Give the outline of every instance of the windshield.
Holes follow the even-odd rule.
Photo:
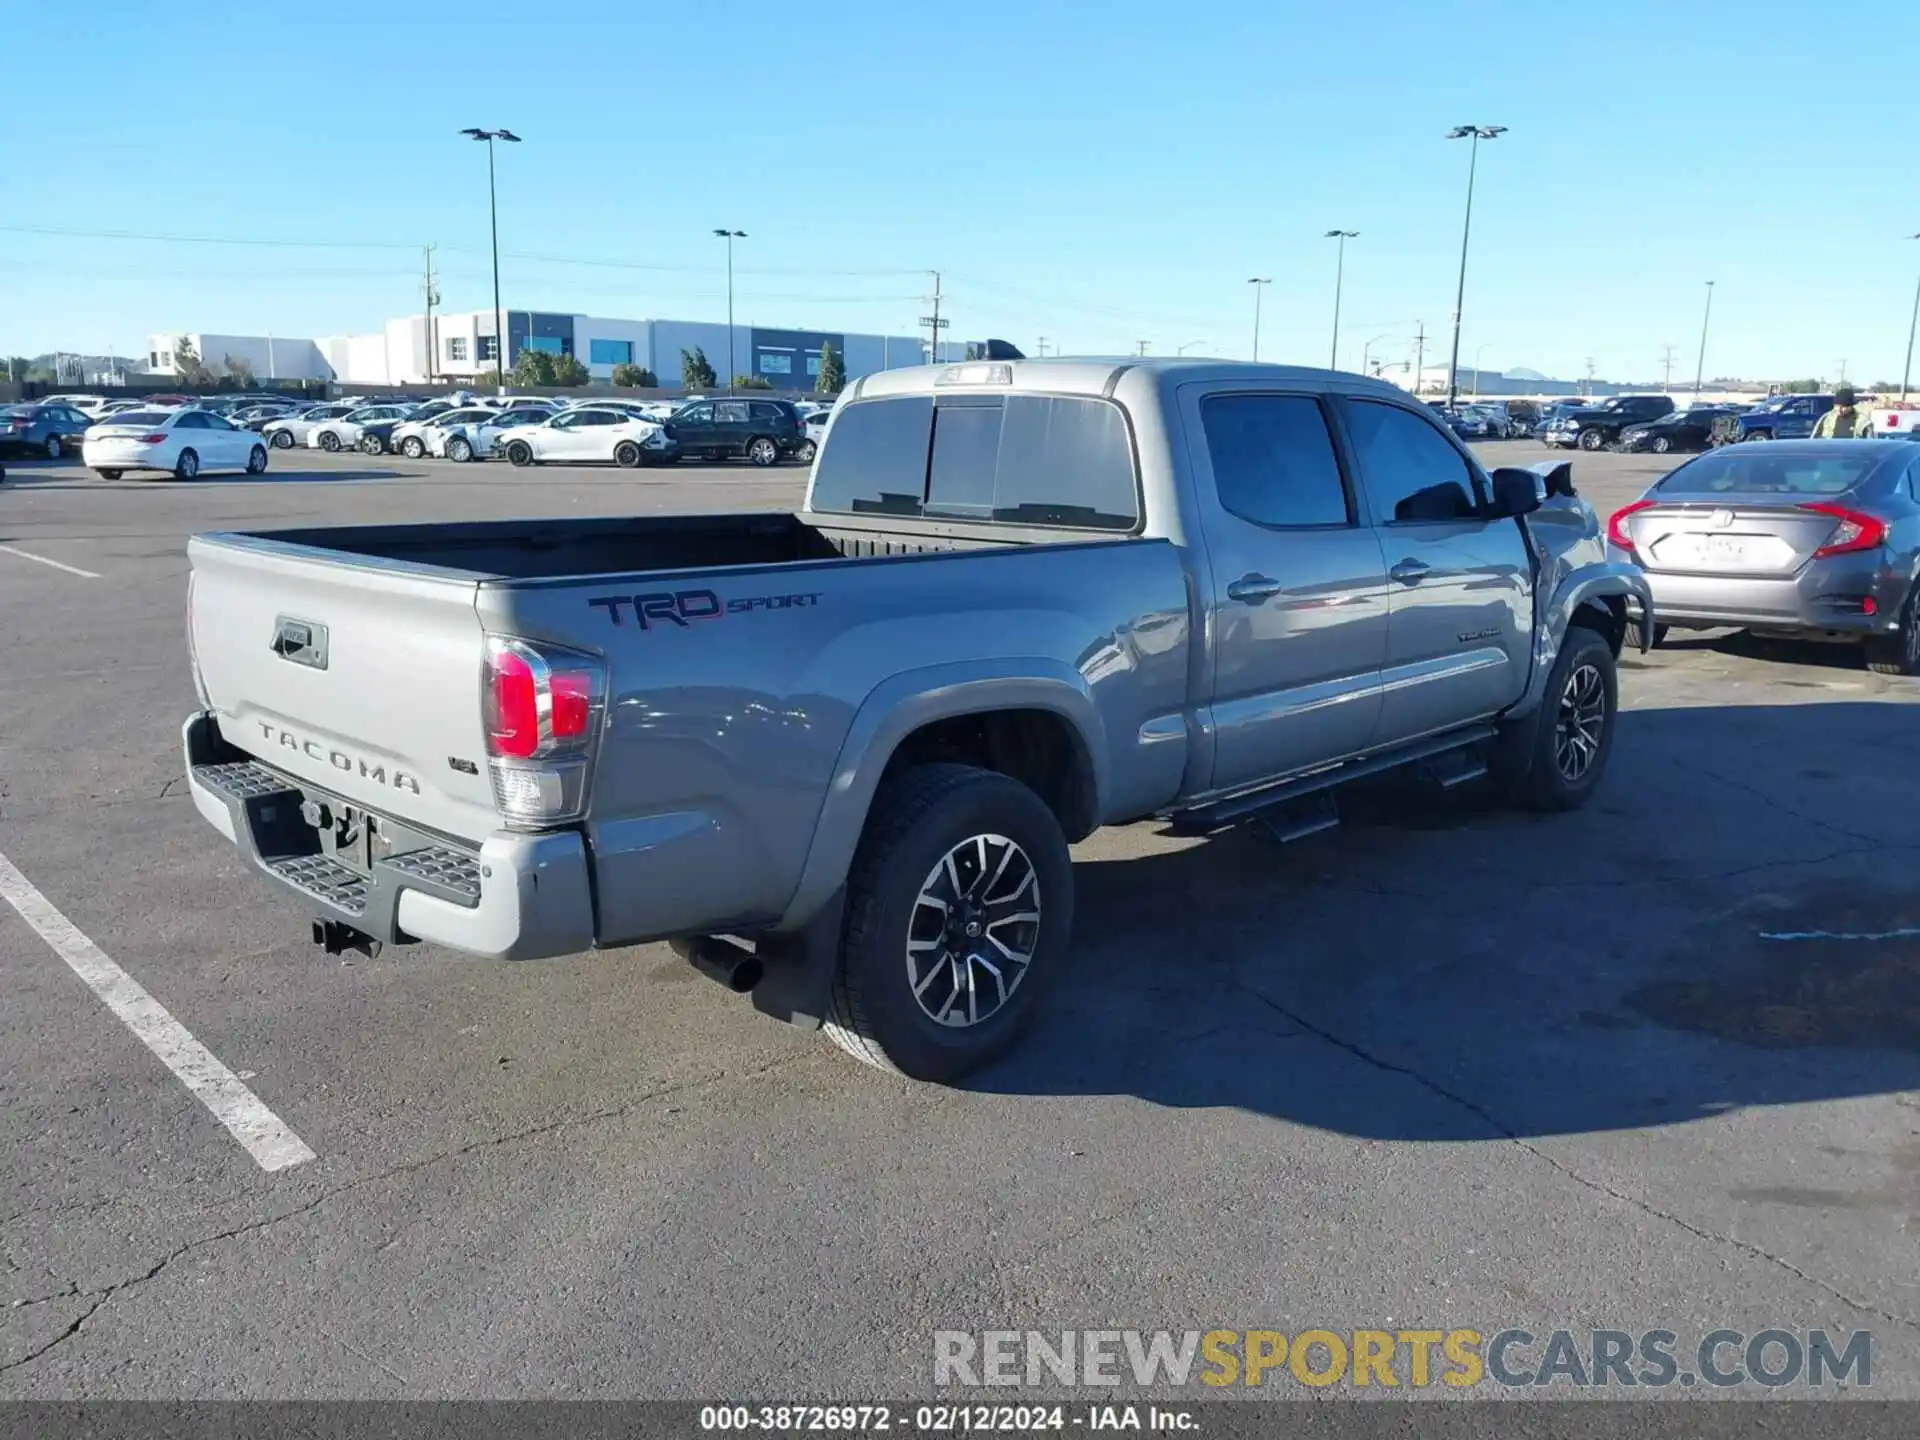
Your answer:
[[[1882,457],[1871,447],[1844,454],[1796,452],[1757,446],[1739,446],[1720,449],[1677,469],[1655,488],[1662,495],[1772,494],[1818,496],[1838,495],[1854,488],[1876,468]]]

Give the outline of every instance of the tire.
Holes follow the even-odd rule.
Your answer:
[[[109,481],[115,481],[121,478],[124,472],[116,468],[103,468],[95,471],[102,478]]]
[[[758,468],[767,468],[777,464],[780,457],[777,445],[772,439],[764,436],[751,438],[746,447],[746,457],[751,464]]]
[[[1570,628],[1549,676],[1541,707],[1532,724],[1516,726],[1501,737],[1493,760],[1509,802],[1542,813],[1569,811],[1583,805],[1598,787],[1610,755],[1618,709],[1617,674],[1613,654],[1605,636],[1577,624]],[[1574,737],[1570,727],[1577,723],[1589,738],[1584,748]],[[1575,771],[1568,758],[1584,749],[1584,767]]]
[[[534,463],[534,457],[530,446],[524,441],[517,440],[510,443],[507,448],[507,458],[511,464],[521,467],[529,466]]]
[[[1068,949],[1072,916],[1072,872],[1065,839],[1054,815],[1033,791],[1004,775],[964,765],[932,764],[911,769],[883,787],[876,797],[850,871],[842,951],[824,1027],[832,1041],[861,1061],[917,1080],[951,1083],[1007,1051],[1029,1020]],[[968,987],[958,985],[957,957],[942,934],[915,938],[915,929],[941,931],[939,895],[969,894],[987,872],[986,895],[1001,875],[999,898],[976,912],[985,918],[1006,905],[999,918],[972,921],[1011,937],[1010,949],[1029,956],[1003,998],[987,992],[988,1012],[976,1009],[994,974],[975,951],[967,954]],[[973,1007],[978,1018],[965,1023],[937,1022],[934,1011],[952,1015],[961,1002]],[[910,943],[929,952],[925,970],[915,971]],[[985,868],[972,859],[982,838],[989,842]],[[1005,975],[1013,966],[1006,952],[990,950]],[[1013,888],[1012,866],[1023,866],[1025,877]]]
[[[811,464],[815,458],[816,450],[815,444],[810,441],[804,441],[795,452],[794,457],[799,463]]]
[[[1664,645],[1672,626],[1656,623],[1654,629],[1652,640],[1652,648],[1659,648]]]
[[[189,448],[180,451],[173,474],[174,478],[188,482],[196,478],[200,468],[199,458],[193,449]]]
[[[1774,437],[1770,431],[1756,430],[1748,433],[1741,437],[1741,443],[1754,443],[1771,441]]]
[[[409,436],[403,440],[400,449],[401,453],[406,459],[418,461],[425,456],[425,444],[418,436]]]
[[[1607,440],[1602,433],[1594,429],[1589,429],[1580,432],[1578,444],[1581,449],[1588,452],[1597,452],[1604,448]]]
[[[51,460],[58,460],[64,456],[64,446],[61,437],[57,434],[50,434],[44,443],[44,447],[47,458]]]
[[[1920,585],[1915,585],[1906,603],[1899,631],[1892,637],[1874,637],[1866,643],[1866,660],[1868,669],[1875,674],[1910,677],[1920,676]]]
[[[319,439],[319,448],[323,451],[329,453],[338,453],[342,447],[342,442],[336,433],[329,430],[321,432]]]
[[[448,459],[457,463],[465,463],[473,459],[473,450],[469,441],[463,437],[456,436],[449,440],[446,452]]]
[[[273,433],[269,443],[276,448],[292,448],[296,442],[293,433],[289,430],[280,430]]]
[[[622,468],[636,468],[641,464],[642,455],[640,446],[631,440],[618,443],[613,453],[614,462]]]
[[[1672,440],[1668,437],[1663,435],[1655,438],[1652,442],[1651,447],[1654,453],[1665,455],[1672,450]]]
[[[265,447],[257,445],[251,449],[246,467],[246,473],[250,475],[260,475],[266,472],[268,465],[268,453]]]
[[[362,437],[358,447],[362,453],[372,456],[383,456],[386,452],[386,446],[377,435],[367,434]]]

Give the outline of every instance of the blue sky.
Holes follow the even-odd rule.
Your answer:
[[[1444,356],[1457,262],[1468,147],[1441,137],[1456,122],[1508,125],[1480,154],[1461,364],[1655,380],[1671,344],[1676,378],[1692,379],[1706,280],[1717,282],[1707,373],[1897,379],[1920,258],[1920,124],[1920,26],[1826,20],[1803,4],[1615,1],[1565,16],[1536,3],[1160,4],[945,3],[623,8],[619,19],[521,3],[262,5],[14,0],[6,6],[8,180],[0,206],[0,351],[140,351],[150,330],[317,335],[362,330],[419,307],[420,245],[438,243],[444,304],[457,310],[489,304],[485,156],[459,128],[507,126],[526,140],[499,153],[505,304],[610,316],[722,317],[726,290],[717,224],[740,228],[737,314],[755,323],[911,333],[932,268],[942,270],[952,337],[1002,336],[1032,352],[1040,335],[1074,353],[1175,349],[1244,356],[1251,345],[1250,275],[1268,276],[1262,357],[1325,364],[1331,328],[1334,226],[1362,232],[1349,246],[1340,363],[1357,369],[1363,347],[1405,361],[1424,321],[1429,363]],[[109,232],[305,244],[172,243],[34,231]]]

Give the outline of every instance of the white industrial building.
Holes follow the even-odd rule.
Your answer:
[[[676,388],[682,379],[682,352],[702,351],[722,384],[733,374],[761,376],[778,389],[812,390],[826,344],[838,351],[848,380],[880,370],[927,363],[925,338],[661,319],[631,320],[509,309],[506,313],[508,369],[527,348],[574,356],[583,362],[594,380],[609,381],[616,365],[630,363],[652,371],[661,385]],[[498,352],[496,312],[488,310],[398,316],[373,333],[301,339],[283,337],[186,334],[205,364],[221,375],[226,355],[245,362],[259,379],[322,379],[354,384],[423,384],[435,380],[465,380],[494,369]],[[178,374],[173,352],[182,331],[149,337],[148,369],[157,374]],[[964,359],[965,342],[942,342],[939,359]]]

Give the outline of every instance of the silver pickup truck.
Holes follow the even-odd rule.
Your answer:
[[[856,1057],[921,1079],[952,1080],[1007,1048],[1066,957],[1074,903],[1068,846],[1098,827],[1158,816],[1194,835],[1257,819],[1285,838],[1332,824],[1337,786],[1411,765],[1448,785],[1487,774],[1520,804],[1568,810],[1593,793],[1607,762],[1616,707],[1615,661],[1633,617],[1644,649],[1655,618],[1647,583],[1634,566],[1608,560],[1598,522],[1561,467],[1486,472],[1426,408],[1385,383],[1328,371],[1214,362],[1050,360],[976,363],[880,373],[854,384],[833,412],[802,512],[217,533],[192,539],[188,629],[201,708],[183,727],[191,794],[204,819],[317,917],[314,937],[332,949],[420,939],[489,958],[535,958],[661,939],[771,1015],[828,1032]]]

